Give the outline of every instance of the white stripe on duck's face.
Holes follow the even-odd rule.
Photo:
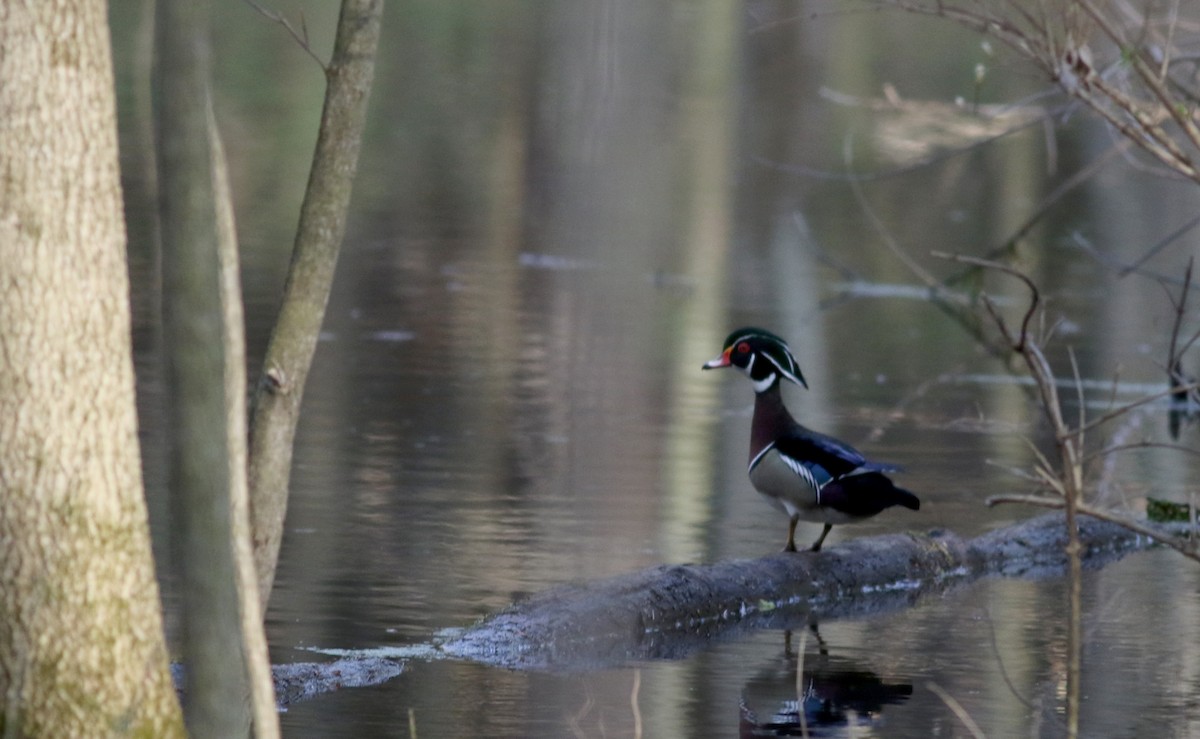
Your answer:
[[[740,368],[746,375],[752,377],[752,372],[755,360],[757,355],[752,353],[747,356],[748,358],[746,364]]]
[[[798,365],[787,346],[780,344],[770,348],[775,351],[765,350],[761,353],[782,377],[798,385],[808,388],[800,372]]]
[[[750,353],[745,367],[739,367],[751,380],[756,393],[760,393],[766,391],[776,382],[777,376],[775,372],[771,372],[761,379],[755,379],[753,370],[759,355],[756,353]],[[774,362],[767,358],[771,365],[774,366]]]

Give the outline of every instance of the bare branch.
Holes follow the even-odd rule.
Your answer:
[[[1187,392],[1200,387],[1200,383],[1193,382],[1186,385],[1172,386],[1160,392],[1145,396],[1093,419],[1084,426],[1078,429],[1077,433],[1085,432],[1126,414],[1137,408],[1169,396]]]
[[[267,9],[254,0],[243,0],[252,8],[265,18],[282,26],[305,52],[320,66],[323,72],[328,72],[328,64],[318,56],[310,44],[304,14],[300,16],[301,30],[297,31],[293,25],[280,13]]]
[[[1093,244],[1081,232],[1075,231],[1071,237],[1075,244],[1084,252],[1103,265],[1119,273],[1127,270],[1130,273],[1134,273],[1154,279],[1165,284],[1177,284],[1182,285],[1183,281],[1179,278],[1154,272],[1139,266],[1126,264],[1110,254],[1102,251]]]
[[[1194,160],[1200,148],[1200,128],[1193,116],[1196,93],[1168,73],[1181,60],[1180,47],[1192,40],[1191,36],[1179,39],[1179,2],[1154,7],[1158,17],[1148,11],[1139,17],[1111,18],[1107,7],[1100,7],[1091,0],[1071,0],[1053,5],[1057,13],[1051,14],[1044,3],[1038,3],[1036,12],[1021,2],[999,4],[973,3],[952,4],[941,0],[877,0],[880,4],[911,13],[944,18],[975,32],[999,40],[1041,71],[1066,94],[1088,106],[1102,120],[1170,170],[1200,183],[1200,170]],[[1109,60],[1094,61],[1087,41],[1097,30],[1116,47]],[[1122,69],[1132,69],[1134,77],[1112,81]],[[1153,57],[1147,50],[1150,46],[1159,51]]]
[[[1142,51],[1130,54],[1134,68],[1145,84],[1156,97],[1187,137],[1193,147],[1200,150],[1200,129],[1190,117],[1173,98],[1160,79],[1146,61]],[[1108,18],[1095,7],[1090,0],[1075,0],[1114,43],[1124,51],[1130,50],[1130,44],[1116,28],[1109,22]],[[1191,159],[1181,153],[1182,161],[1191,167]],[[1164,63],[1170,53],[1164,50]]]
[[[1064,500],[1060,497],[1020,494],[1007,494],[988,497],[985,501],[985,506],[992,507],[1003,504],[1025,504],[1054,509],[1062,509],[1065,505]]]
[[[961,704],[951,695],[935,682],[930,681],[926,683],[928,689],[940,698],[959,720],[970,735],[976,739],[986,739],[986,735]]]
[[[1085,445],[1086,411],[1086,406],[1083,387],[1078,364],[1076,356],[1073,348],[1069,347],[1068,352],[1076,389],[1078,409],[1078,430],[1075,435],[1078,440],[1079,447],[1082,451]]]
[[[1147,441],[1115,445],[1107,447],[1084,457],[1084,461],[1090,461],[1110,456],[1121,452],[1151,449],[1162,449],[1174,451],[1193,456],[1200,456],[1200,450],[1182,445],[1162,442],[1151,442]]]
[[[1178,301],[1167,292],[1175,312],[1168,352],[1167,368],[1169,380],[1173,384],[1182,384],[1188,381],[1182,371],[1182,356],[1196,339],[1200,332],[1196,333],[1180,350],[1178,340],[1186,308],[1187,298],[1190,290],[1194,258],[1189,258],[1185,273],[1184,283],[1180,291]],[[1176,398],[1180,397],[1177,393]]]
[[[1012,342],[1014,350],[1021,352],[1026,344],[1029,324],[1038,307],[1040,300],[1040,294],[1036,285],[1029,277],[1022,272],[1006,264],[965,255],[934,251],[933,256],[958,262],[1000,271],[1022,281],[1030,291],[1031,295],[1030,304],[1022,320],[1020,333],[1016,340]],[[1002,330],[1007,334],[1007,330],[1001,325]],[[1003,323],[997,318],[998,323]],[[988,309],[994,310],[994,307]]]
[[[942,284],[910,256],[895,240],[885,228],[867,201],[860,183],[852,178],[850,182],[853,193],[860,207],[877,233],[891,252],[916,276],[932,290],[938,290],[942,288]],[[852,138],[847,134],[843,144],[843,155],[845,167],[849,171],[853,161],[853,149]]]
[[[1189,541],[1173,535],[1164,533],[1121,514],[1093,507],[1079,500],[1076,507],[1077,513],[1117,524],[1127,529],[1168,547],[1191,559],[1200,561],[1200,553],[1194,541]],[[1067,505],[1065,500],[1053,497],[1015,494],[994,496],[988,498],[985,503],[990,507],[1003,504],[1023,504],[1055,509],[1063,509]]]

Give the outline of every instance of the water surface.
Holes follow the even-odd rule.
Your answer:
[[[1079,116],[1055,124],[1053,163],[1040,126],[916,169],[915,158],[950,152],[898,118],[846,100],[878,98],[885,82],[953,119],[954,97],[971,95],[978,39],[908,16],[808,14],[809,5],[778,3],[457,1],[389,4],[368,134],[342,261],[306,396],[284,544],[267,626],[274,662],[315,660],[308,647],[354,649],[419,645],[536,591],[664,563],[760,556],[782,546],[787,523],[752,491],[744,474],[752,391],[740,375],[699,371],[732,327],[757,323],[789,338],[812,390],[788,389],[787,402],[806,423],[907,468],[901,482],[922,496],[920,513],[892,510],[857,528],[835,528],[830,544],[855,536],[943,527],[968,536],[1027,517],[1032,509],[984,507],[986,496],[1031,489],[1008,470],[1033,463],[1029,445],[1049,442],[1031,397],[961,324],[921,295],[922,282],[885,244],[890,239],[939,280],[959,271],[930,250],[985,254],[1020,227],[1050,190],[1107,145],[1108,134]],[[293,706],[282,717],[286,737],[451,736],[769,736],[803,713],[811,736],[967,736],[946,694],[990,736],[1061,735],[1066,633],[1064,581],[987,580],[869,618],[762,632],[718,643],[688,659],[597,671],[518,673],[455,661],[414,661],[391,683],[335,693]],[[1041,283],[1058,336],[1047,351],[1065,378],[1073,349],[1093,414],[1142,386],[1160,387],[1172,312],[1156,282],[1117,274],[1078,249],[1077,232],[1115,256],[1132,260],[1197,209],[1196,194],[1116,161],[1053,209],[1022,244],[1025,266]],[[260,355],[277,301],[320,105],[320,73],[280,30],[235,4],[218,12],[218,111],[233,159],[252,357]],[[1199,731],[1198,568],[1165,551],[1137,554],[1085,577],[1084,732],[1091,736],[1189,736]],[[114,6],[135,281],[147,480],[153,509],[164,510],[149,232],[137,12]],[[1184,501],[1195,491],[1192,458],[1149,448],[1092,471],[1107,502],[1134,505],[1147,494]],[[1168,438],[1160,406],[1108,428],[1127,443]],[[984,101],[1010,102],[1041,88],[1038,79],[1015,71],[989,78]],[[284,13],[303,13],[320,53],[335,19],[325,3],[279,3]],[[1176,275],[1197,241],[1190,234],[1146,265]],[[1016,316],[1026,295],[999,277],[986,283]],[[870,176],[852,186],[847,169]]]

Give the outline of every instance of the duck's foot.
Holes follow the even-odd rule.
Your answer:
[[[811,548],[810,551],[815,552],[819,552],[823,542],[832,527],[832,524],[826,523],[821,534]]]
[[[799,517],[794,515],[789,519],[789,528],[787,542],[782,552],[794,552],[798,551],[794,541],[794,536]]]

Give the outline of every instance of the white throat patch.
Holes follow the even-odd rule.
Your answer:
[[[765,391],[771,387],[776,381],[777,375],[773,372],[761,380],[757,381],[752,381],[756,393],[760,393]]]

